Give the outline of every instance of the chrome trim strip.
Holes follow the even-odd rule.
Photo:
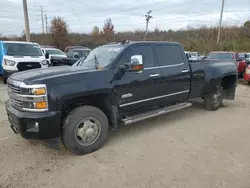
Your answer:
[[[184,61],[183,63],[176,64],[168,65],[163,66],[151,67],[144,68],[144,70],[148,70],[153,69],[163,68],[174,67],[184,65]]]
[[[48,111],[48,108],[44,109],[31,109],[27,108],[23,108],[21,109],[25,111],[36,112],[43,112]]]
[[[122,107],[131,105],[139,103],[148,101],[157,99],[171,96],[175,95],[179,95],[180,94],[189,92],[191,90],[184,90],[184,91],[173,93],[165,95],[155,97],[141,100],[136,101],[132,102],[119,105],[119,107]]]

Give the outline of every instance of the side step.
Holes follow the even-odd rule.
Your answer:
[[[136,122],[144,120],[150,118],[158,116],[164,114],[179,110],[185,108],[192,106],[192,103],[186,102],[182,103],[181,103],[174,105],[173,105],[163,108],[152,111],[147,112],[133,116],[127,117],[121,120],[125,125],[131,124]]]

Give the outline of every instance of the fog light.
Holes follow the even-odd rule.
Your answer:
[[[46,109],[47,107],[47,102],[46,101],[43,101],[39,102],[34,102],[35,108],[36,109]]]
[[[39,123],[37,122],[35,122],[35,127],[38,128],[39,128]]]

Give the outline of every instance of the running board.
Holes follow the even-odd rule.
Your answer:
[[[192,106],[192,103],[186,102],[182,103],[181,103],[174,105],[172,105],[167,107],[152,111],[147,112],[133,116],[130,116],[123,119],[120,121],[126,125],[134,123],[140,121],[150,118],[158,116],[164,114],[179,110],[185,108]]]

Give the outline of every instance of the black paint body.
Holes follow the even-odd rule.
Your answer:
[[[49,111],[36,113],[24,112],[17,110],[6,101],[6,108],[8,115],[12,115],[16,120],[21,128],[21,135],[26,138],[33,138],[40,139],[56,137],[60,135],[60,128],[64,119],[63,112],[65,105],[76,99],[92,96],[104,97],[100,101],[107,101],[108,111],[107,115],[113,124],[117,124],[121,118],[128,114],[137,112],[159,106],[172,104],[185,101],[192,98],[202,97],[205,95],[215,91],[217,83],[224,77],[229,75],[237,77],[237,67],[232,61],[210,61],[206,60],[191,62],[187,60],[182,46],[178,43],[156,42],[132,42],[127,44],[110,44],[110,46],[126,46],[107,68],[102,70],[86,69],[79,67],[61,66],[22,72],[12,75],[10,79],[21,81],[28,85],[37,84],[46,84],[48,93],[48,97]],[[140,73],[127,71],[121,74],[119,68],[124,57],[130,51],[137,48],[138,46],[147,49],[146,55],[148,59],[143,59],[143,62],[147,61],[148,65],[144,65],[144,70]],[[40,127],[41,132],[31,135],[25,132],[25,128],[27,123],[35,120],[41,122]],[[125,94],[132,94],[132,97],[121,97]],[[167,51],[171,48],[174,53]],[[233,89],[234,94],[236,85]]]

